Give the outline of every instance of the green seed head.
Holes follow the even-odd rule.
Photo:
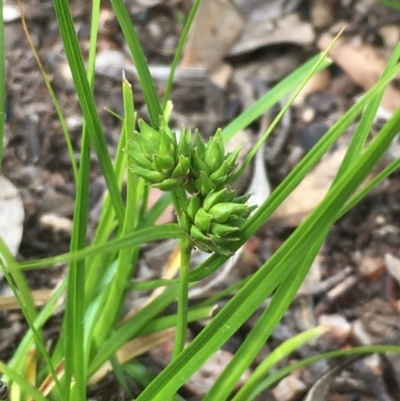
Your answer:
[[[208,234],[209,232],[210,227],[212,219],[212,216],[206,212],[203,208],[200,208],[196,214],[195,216],[194,223],[203,233]]]
[[[160,126],[158,131],[151,127],[142,120],[139,121],[139,132],[134,132],[133,139],[129,143],[129,147],[126,151],[132,161],[131,167],[134,172],[146,180],[152,185],[163,190],[172,190],[180,187],[184,187],[189,179],[189,175],[191,170],[191,157],[192,149],[191,145],[190,132],[185,131],[177,145],[175,134],[172,133],[164,119],[160,118]]]
[[[209,142],[206,144],[204,154],[204,161],[207,166],[211,172],[218,170],[224,160],[224,155],[225,153],[221,134],[221,130],[218,130],[214,136],[210,138]]]
[[[206,211],[209,211],[210,208],[219,203],[232,201],[234,198],[235,192],[227,187],[225,187],[219,191],[215,192],[214,191],[207,194],[203,202],[203,206]]]
[[[236,165],[236,159],[240,150],[239,148],[233,152],[225,155],[221,131],[220,129],[209,140],[205,145],[202,141],[200,135],[196,131],[193,147],[192,159],[190,177],[185,187],[186,191],[193,194],[199,194],[204,197],[211,191],[218,191],[228,184],[231,177],[235,171]]]
[[[204,197],[201,194],[190,197],[188,201],[185,217],[180,224],[192,240],[197,247],[207,252],[214,252],[229,255],[235,242],[241,237],[237,234],[254,208],[248,206],[244,203],[247,199],[247,196],[242,196],[235,198],[235,192],[227,187],[217,191],[213,191]],[[191,225],[189,231],[187,225],[188,219]],[[240,201],[237,204],[236,200]]]
[[[191,220],[193,222],[194,222],[196,214],[199,210],[200,209],[202,204],[201,199],[197,196],[191,196],[189,200],[187,206],[187,214]]]

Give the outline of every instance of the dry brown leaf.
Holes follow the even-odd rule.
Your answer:
[[[5,295],[0,297],[0,311],[17,309],[21,309],[14,295]],[[50,298],[54,292],[53,290],[39,290],[32,292],[32,296],[34,300],[35,306],[39,307],[44,305]]]

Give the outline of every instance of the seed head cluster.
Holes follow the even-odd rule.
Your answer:
[[[134,137],[126,151],[132,160],[131,169],[155,187],[164,190],[172,191],[182,187],[187,193],[187,201],[183,211],[178,216],[179,223],[182,228],[190,237],[197,247],[207,252],[216,252],[222,254],[231,254],[231,247],[239,238],[238,233],[242,225],[254,209],[246,204],[248,196],[236,196],[235,191],[230,188],[229,183],[237,167],[236,163],[240,148],[226,155],[220,129],[211,137],[207,143],[203,142],[197,130],[192,143],[192,136],[190,130],[183,130],[179,141],[163,120],[159,130],[155,130],[143,121],[139,121],[139,131],[134,133]]]

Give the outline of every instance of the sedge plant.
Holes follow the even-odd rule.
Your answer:
[[[239,328],[270,296],[271,301],[222,374],[204,397],[205,401],[228,399],[244,371],[249,367],[291,303],[331,227],[348,210],[399,167],[400,161],[396,159],[372,180],[362,184],[389,147],[400,126],[400,111],[396,112],[369,144],[367,138],[385,88],[399,72],[400,46],[396,48],[377,84],[360,98],[329,130],[278,186],[267,201],[255,208],[246,205],[247,197],[238,195],[230,188],[280,119],[280,114],[241,166],[237,165],[237,150],[226,154],[224,144],[286,95],[293,94],[284,111],[310,76],[331,64],[325,54],[317,55],[277,84],[252,106],[204,143],[199,133],[183,129],[179,138],[169,124],[171,105],[168,100],[174,71],[178,63],[186,36],[200,1],[196,0],[182,34],[163,101],[158,98],[139,39],[123,0],[110,0],[137,69],[149,115],[149,121],[136,120],[132,88],[126,80],[122,81],[124,109],[120,139],[114,161],[109,155],[93,94],[95,82],[94,65],[100,7],[100,0],[92,1],[90,50],[86,66],[79,46],[68,0],[54,0],[54,9],[84,120],[79,167],[74,166],[77,190],[70,253],[45,259],[17,262],[0,239],[0,264],[30,327],[7,364],[0,362],[0,370],[3,374],[0,389],[9,388],[10,400],[63,401],[86,401],[87,386],[96,383],[111,371],[129,396],[126,376],[132,377],[142,389],[137,401],[181,400],[178,390]],[[349,126],[361,116],[356,131],[341,167],[326,197],[268,261],[248,278],[196,305],[188,304],[188,287],[219,269],[241,245],[256,232]],[[180,247],[180,271],[178,279],[133,280],[142,244],[163,239],[177,239]],[[319,328],[286,341],[255,369],[247,383],[233,396],[235,400],[251,400],[290,371],[293,365],[270,373],[271,366],[324,330]],[[87,244],[88,200],[91,147],[95,151],[108,188],[99,222],[91,243]],[[33,297],[24,275],[24,270],[48,268],[57,264],[66,264],[67,274],[40,311],[35,307]],[[156,345],[173,338],[175,343],[172,360],[158,376],[153,374],[135,358]],[[50,350],[46,346],[42,332],[43,327],[57,309],[65,293],[63,321],[59,337]],[[129,292],[153,291],[138,307],[123,315],[125,300]],[[187,323],[209,318],[210,322],[185,348]],[[178,223],[155,226],[155,221],[171,202],[175,208]],[[400,346],[375,346],[326,355],[332,357],[346,353],[399,352]],[[193,270],[188,271],[192,247],[199,247],[211,256]],[[146,207],[150,185],[166,192],[152,208]],[[230,299],[217,315],[210,316],[215,303],[228,295]],[[0,107],[4,110],[4,74],[0,74]],[[5,71],[4,44],[0,42],[0,71]],[[177,312],[165,313],[167,307],[178,302]],[[121,188],[125,182],[127,188],[125,200]],[[0,119],[0,133],[3,137],[4,127]],[[317,358],[297,364],[311,363]]]

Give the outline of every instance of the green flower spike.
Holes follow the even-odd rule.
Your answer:
[[[185,188],[190,194],[197,194],[206,197],[211,191],[217,191],[225,185],[234,172],[236,167],[236,160],[241,148],[237,148],[234,152],[225,155],[224,147],[221,133],[218,129],[214,136],[209,139],[208,143],[204,144],[201,139],[199,134],[196,130],[195,136],[190,179]]]
[[[177,143],[175,136],[171,131],[164,119],[161,119],[160,129],[158,131],[149,126],[142,120],[139,121],[139,132],[134,132],[134,139],[129,142],[127,152],[132,161],[131,168],[134,172],[143,178],[155,187],[165,190],[172,190],[185,185],[188,180],[191,162],[191,136],[190,131],[183,130],[179,143]]]
[[[231,245],[239,239],[238,232],[255,207],[249,207],[246,203],[248,196],[235,197],[235,192],[226,187],[219,191],[210,193],[202,200],[201,196],[197,195],[192,196],[188,202],[186,211],[180,220],[180,224],[183,230],[187,232],[197,247],[206,252],[216,252],[222,254],[231,255]]]

